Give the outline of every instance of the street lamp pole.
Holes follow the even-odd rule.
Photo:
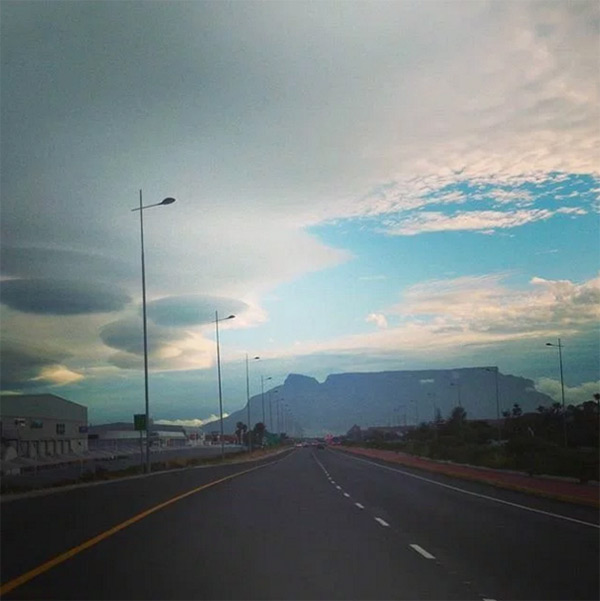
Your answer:
[[[145,408],[146,451],[146,458],[145,469],[146,473],[151,473],[150,450],[149,396],[148,354],[147,329],[146,290],[145,264],[144,241],[143,218],[143,210],[155,206],[173,204],[176,198],[168,197],[159,203],[143,206],[142,191],[140,188],[139,193],[139,207],[132,209],[132,212],[139,211],[140,215],[141,260],[142,282],[142,301],[143,323],[144,374]]]
[[[415,406],[415,417],[416,421],[415,426],[418,427],[419,423],[419,415],[418,402],[415,400],[411,400],[412,404],[413,402]]]
[[[495,366],[495,384],[496,406],[497,421],[498,437],[498,443],[500,443],[501,437],[501,427],[500,414],[499,391],[499,370],[498,366]]]
[[[562,356],[562,348],[563,346],[559,337],[558,340],[558,344],[546,343],[546,346],[557,347],[559,352],[559,364],[560,368],[561,388],[562,407],[563,413],[563,430],[564,446],[567,447],[568,445],[567,433],[566,414],[564,387],[563,367]]]
[[[460,386],[460,382],[458,381],[451,383],[451,386],[456,387],[457,391],[457,395],[458,405],[460,407],[462,407],[461,399]]]
[[[217,354],[218,387],[219,399],[220,432],[221,460],[224,460],[224,440],[223,417],[222,388],[221,372],[220,353],[219,328],[218,325],[219,321],[223,321],[235,318],[235,315],[230,315],[226,318],[219,320],[218,315],[218,311],[215,311],[216,346]]]
[[[500,443],[501,437],[501,425],[500,414],[499,391],[499,369],[498,365],[493,367],[486,367],[484,371],[493,372],[495,375],[495,391],[496,413],[496,421],[497,431],[498,443]]]
[[[269,391],[269,406],[270,420],[270,424],[271,432],[274,433],[273,431],[274,427],[273,420],[272,405],[273,401],[272,397],[272,393],[278,393],[278,389],[274,391]]]
[[[249,360],[248,353],[246,353],[246,373],[247,395],[247,408],[248,430],[248,450],[252,452],[252,432],[251,423],[250,400],[249,375]],[[257,356],[252,359],[257,360],[261,358]]]
[[[263,374],[262,376],[261,374],[261,390],[262,412],[262,421],[265,426],[266,426],[265,403],[264,396],[264,382],[273,379],[270,377],[264,378]]]

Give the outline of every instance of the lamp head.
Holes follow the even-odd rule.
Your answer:
[[[172,197],[168,197],[159,203],[161,205],[168,205],[173,203],[176,202],[176,199]]]

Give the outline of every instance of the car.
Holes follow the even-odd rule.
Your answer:
[[[325,447],[326,446],[322,443],[318,443],[317,445],[317,449],[324,449]]]

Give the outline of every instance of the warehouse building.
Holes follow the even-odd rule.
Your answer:
[[[0,395],[0,428],[2,452],[2,460],[8,460],[18,457],[34,458],[39,457],[84,453],[88,448],[87,407],[52,394],[39,394],[35,395]]]
[[[140,444],[145,444],[146,432],[135,430],[133,422],[118,422],[89,426],[89,444],[90,450],[137,450]],[[190,442],[183,426],[177,426],[157,424],[151,424],[150,439],[152,447],[157,448],[189,446]]]

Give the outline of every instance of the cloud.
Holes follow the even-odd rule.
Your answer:
[[[385,280],[389,277],[388,276],[381,274],[377,275],[365,276],[360,276],[358,279],[362,281],[376,281]]]
[[[4,245],[0,254],[0,271],[3,275],[19,278],[31,278],[62,279],[67,272],[71,279],[90,279],[91,275],[100,279],[105,279],[109,281],[131,277],[138,277],[138,270],[131,265],[121,259],[116,259],[105,254],[95,254],[63,248],[13,247]]]
[[[147,304],[148,318],[158,325],[169,326],[189,326],[214,322],[216,309],[220,314],[220,318],[225,318],[231,314],[238,315],[248,309],[248,305],[240,300],[198,294],[198,295],[177,296],[167,297],[151,302]]]
[[[84,376],[67,368],[63,365],[44,366],[40,371],[40,375],[32,380],[34,382],[40,381],[49,383],[50,385],[61,386],[71,384],[83,380]]]
[[[220,416],[213,414],[207,418],[203,419],[198,418],[169,420],[165,419],[157,420],[154,423],[158,425],[171,425],[198,428],[211,423],[218,421],[220,421]],[[225,418],[229,416],[229,414],[224,412],[222,417]]]
[[[483,233],[488,233],[500,229],[509,229],[540,221],[545,221],[558,214],[574,214],[579,215],[586,214],[586,210],[566,207],[555,210],[539,209],[508,211],[468,211],[458,212],[451,215],[439,212],[420,212],[405,218],[400,217],[396,220],[389,218],[384,222],[386,233],[392,235],[402,235],[409,236],[423,233],[449,231],[477,231]]]
[[[562,328],[577,329],[596,323],[600,316],[600,278],[595,278],[581,284],[577,284],[567,280],[547,280],[535,277],[531,279],[529,289],[515,289],[502,286],[507,274],[493,274],[479,277],[462,277],[449,280],[437,280],[413,286],[405,292],[403,304],[395,306],[394,312],[404,316],[436,318],[440,325],[485,332],[534,331],[538,332],[551,331]]]
[[[370,313],[366,318],[365,322],[372,322],[376,324],[378,328],[387,328],[388,324],[385,315],[378,313]]]
[[[156,325],[152,325],[148,330],[148,356],[150,368],[156,370],[174,370],[197,369],[210,367],[213,363],[214,355],[214,342],[206,339],[199,333],[194,331]],[[142,364],[143,350],[143,327],[141,318],[137,316],[124,318],[108,324],[101,328],[100,336],[104,344],[119,351],[109,357],[109,363],[122,369],[139,369]]]
[[[479,348],[506,343],[542,339],[552,337],[584,334],[595,328],[600,318],[600,277],[579,284],[566,280],[547,280],[534,277],[525,288],[509,288],[503,284],[509,274],[489,274],[481,276],[468,276],[445,280],[429,281],[407,288],[401,303],[387,309],[385,313],[396,315],[401,320],[399,325],[364,334],[351,335],[323,342],[315,341],[300,342],[290,349],[270,352],[269,357],[296,355],[305,356],[314,353],[364,353],[384,355],[391,353],[408,353],[412,356],[430,359],[436,354],[447,353],[450,348],[454,354],[467,347]]]
[[[564,391],[566,404],[579,405],[587,401],[594,400],[593,394],[600,393],[600,381],[594,382],[585,382],[577,386],[570,387],[565,385]],[[556,402],[562,402],[561,382],[551,378],[543,377],[536,380],[535,387],[538,391],[548,395]]]
[[[67,280],[33,279],[10,279],[3,281],[0,300],[4,304],[14,309],[22,312],[51,315],[73,315],[91,313],[114,312],[123,309],[131,299],[119,289],[113,286],[109,289],[100,283],[94,282]]]
[[[45,344],[29,344],[4,338],[0,347],[0,390],[19,390],[37,387],[45,383],[57,385],[67,383],[65,377],[69,372],[75,379],[80,379],[79,375],[72,372],[61,364],[70,356],[68,352],[59,348]]]

